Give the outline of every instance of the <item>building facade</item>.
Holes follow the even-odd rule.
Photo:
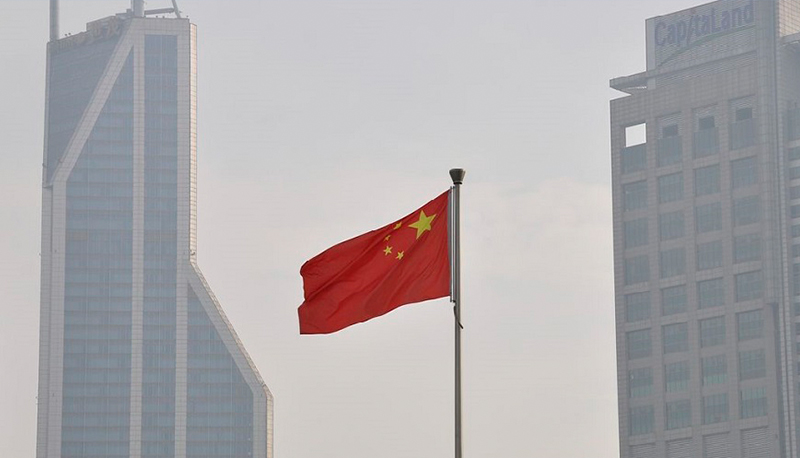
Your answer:
[[[799,457],[800,334],[800,0],[723,0],[647,20],[647,71],[611,80],[611,87],[628,94],[611,102],[615,277],[620,441],[621,457],[706,457],[710,458]]]
[[[40,355],[37,458],[101,458],[122,457],[227,458],[272,457],[272,397],[196,265],[196,100],[197,62],[195,26],[183,18],[146,18],[139,1],[136,9],[87,24],[87,31],[50,41],[47,51],[46,121],[43,185]]]

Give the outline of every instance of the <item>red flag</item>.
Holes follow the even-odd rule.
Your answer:
[[[323,334],[335,332],[351,325],[383,315],[402,305],[448,296],[450,292],[450,274],[448,250],[448,192],[445,192],[419,209],[398,221],[333,246],[305,263],[300,270],[304,283],[304,301],[298,309],[301,334]]]

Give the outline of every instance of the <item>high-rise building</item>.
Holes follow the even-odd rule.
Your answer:
[[[197,72],[196,29],[175,7],[145,12],[142,0],[134,0],[129,11],[89,23],[85,32],[59,38],[56,1],[51,2],[54,19],[47,51],[46,123],[43,174],[40,370],[39,375],[37,458],[166,458],[272,458],[272,397],[196,265],[196,102]]]
[[[614,241],[620,443],[622,457],[780,458],[800,456],[800,200],[800,0],[723,0],[646,20],[647,64],[645,72],[611,80],[611,87],[628,94],[611,102],[611,133],[613,181]]]

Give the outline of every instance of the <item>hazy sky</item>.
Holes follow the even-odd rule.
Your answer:
[[[298,1],[178,0],[179,7],[198,25],[199,57],[199,265],[275,397],[275,457],[421,458],[453,456],[453,328],[451,307],[446,299],[402,307],[386,316],[329,336],[299,336],[296,309],[302,300],[301,263],[331,245],[399,218],[449,187],[448,169],[463,166],[468,172],[462,194],[463,232],[464,445],[467,458],[607,458],[618,457],[608,101],[622,95],[608,88],[608,79],[645,70],[644,19],[702,3],[698,0]],[[40,213],[45,61],[49,9],[46,0],[0,0],[0,381],[0,457],[35,456],[38,353]],[[62,0],[62,33],[83,31],[85,22],[125,10],[128,0]],[[170,6],[169,0],[149,0],[148,7]]]

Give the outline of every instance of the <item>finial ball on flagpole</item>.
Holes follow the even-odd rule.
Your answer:
[[[449,171],[450,176],[453,182],[453,183],[458,185],[462,184],[466,173],[465,169],[455,168]]]

